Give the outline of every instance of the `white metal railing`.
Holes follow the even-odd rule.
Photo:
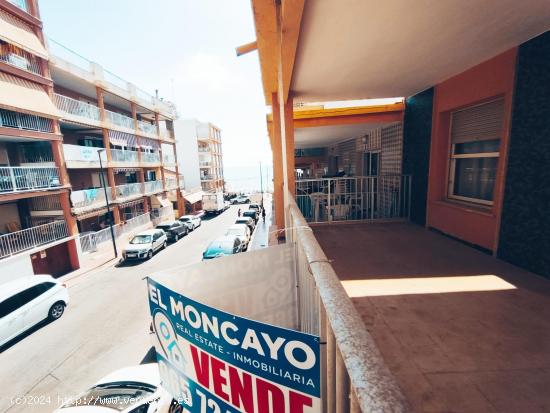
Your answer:
[[[212,162],[210,161],[200,161],[199,164],[200,167],[210,167],[212,164]]]
[[[100,112],[99,107],[95,106],[95,105],[84,102],[59,94],[55,93],[54,96],[54,102],[57,108],[62,111],[69,114],[85,119],[91,120],[95,122],[100,122]]]
[[[160,136],[161,138],[170,140],[173,139],[170,130],[161,128],[160,131]]]
[[[9,256],[43,245],[65,238],[69,236],[68,228],[65,221],[60,220],[49,223],[0,236],[0,259]]]
[[[5,43],[0,51],[0,60],[12,66],[40,75],[42,75],[42,69],[40,65],[39,61],[36,57],[20,48],[16,46],[9,43]]]
[[[65,161],[71,161],[88,162],[99,163],[99,157],[100,155],[103,162],[107,162],[106,152],[101,148],[68,144],[63,144],[63,149]],[[97,152],[102,150],[99,154]]]
[[[199,147],[197,152],[208,153],[212,152],[210,148]]]
[[[24,11],[29,12],[27,2],[26,0],[8,0],[8,1]]]
[[[166,178],[165,181],[165,186],[167,190],[170,190],[178,188],[178,179],[174,178]]]
[[[116,198],[125,198],[143,195],[144,191],[144,187],[142,183],[133,183],[129,184],[120,185],[115,187]]]
[[[60,187],[61,185],[59,178],[57,167],[0,167],[0,193],[11,192],[26,191],[49,188]]]
[[[160,154],[157,152],[149,153],[151,152],[142,152],[141,157],[141,161],[144,163],[160,163]]]
[[[149,181],[144,183],[144,193],[148,194],[149,193],[162,192],[163,190],[163,185],[162,181],[158,180],[154,180],[156,181]]]
[[[410,210],[411,182],[411,175],[385,175],[381,176],[366,176],[296,180],[296,202],[307,221],[312,223],[321,222],[386,219],[397,218],[408,218]]]
[[[201,180],[206,181],[215,179],[213,175],[202,175],[201,178]]]
[[[114,125],[128,129],[135,130],[134,126],[134,122],[133,118],[109,110],[105,110],[107,121],[112,125]]]
[[[111,155],[111,160],[115,162],[126,162],[133,163],[138,162],[138,151],[110,149]]]
[[[172,165],[176,163],[175,161],[175,157],[173,153],[163,153],[163,163],[168,165]]]
[[[407,402],[386,365],[373,339],[367,330],[359,314],[296,204],[289,193],[290,206],[287,212],[287,241],[294,243],[296,250],[296,263],[299,329],[304,332],[320,336],[321,348],[321,394],[323,402],[323,412],[409,412]]]
[[[83,208],[95,206],[106,206],[105,191],[101,186],[100,188],[96,188],[88,189],[84,190],[72,191],[70,196],[71,202],[74,208]],[[107,187],[107,200],[112,201],[111,188]]]
[[[151,124],[147,122],[142,121],[138,121],[138,130],[147,134],[155,135],[156,137],[157,133],[156,126]]]
[[[50,133],[54,132],[52,119],[42,117],[8,110],[4,109],[0,109],[0,126],[5,127],[23,130],[29,130]]]

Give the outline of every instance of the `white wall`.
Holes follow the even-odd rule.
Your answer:
[[[1,260],[0,263],[2,270],[0,273],[0,284],[11,281],[18,278],[34,274],[31,261],[30,254],[23,253],[17,255],[13,257],[6,258]]]
[[[200,175],[197,136],[197,129],[199,122],[193,118],[186,120],[178,120],[174,121],[174,128],[179,170],[184,177],[186,191],[201,186]]]

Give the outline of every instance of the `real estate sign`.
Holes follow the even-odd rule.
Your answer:
[[[223,413],[236,412],[259,413],[269,412],[284,413],[320,412],[320,354],[318,337],[241,317],[200,303],[165,286],[150,278],[148,284],[149,303],[155,332],[157,357],[163,386],[178,400],[187,412],[216,412]]]

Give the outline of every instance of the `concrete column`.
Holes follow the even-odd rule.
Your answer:
[[[59,173],[59,178],[61,185],[66,186],[70,185],[69,178],[64,158],[62,142],[57,140],[50,141],[51,149],[55,164],[58,169]]]
[[[273,179],[274,183],[273,204],[275,219],[275,224],[279,230],[285,227],[284,215],[284,207],[283,166],[281,137],[281,129],[280,108],[277,93],[272,93],[272,120],[270,134],[273,156]]]
[[[71,207],[70,203],[69,192],[64,192],[59,195],[60,199],[60,203],[62,208],[64,219],[67,224],[69,235],[76,235],[79,233],[76,219],[71,212]]]
[[[111,205],[111,209],[113,216],[113,220],[115,225],[121,223],[121,215],[120,210],[118,205]]]
[[[293,114],[293,99],[289,95],[287,102],[283,104],[284,116],[284,137],[286,145],[286,159],[287,169],[288,189],[291,195],[295,195],[295,153],[294,137]]]

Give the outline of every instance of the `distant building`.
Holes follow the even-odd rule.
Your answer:
[[[176,146],[179,170],[185,177],[185,190],[184,197],[192,210],[196,210],[198,200],[202,199],[202,192],[211,192],[224,191],[223,159],[222,152],[221,132],[219,128],[209,122],[201,122],[195,119],[174,121],[174,128],[178,141]]]

